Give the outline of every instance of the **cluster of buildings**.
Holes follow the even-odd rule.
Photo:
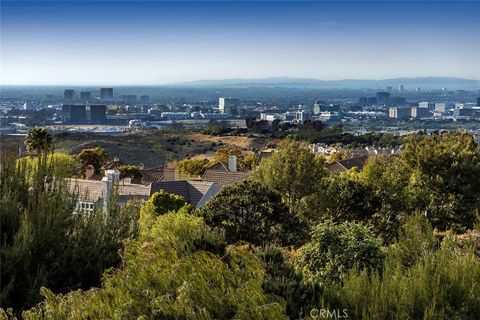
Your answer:
[[[86,124],[128,124],[142,127],[153,121],[175,121],[195,119],[200,120],[225,120],[235,118],[238,113],[238,109],[240,105],[239,99],[227,97],[220,97],[218,103],[218,108],[200,111],[192,109],[192,106],[184,106],[184,111],[170,111],[167,106],[151,105],[149,96],[143,95],[138,99],[136,95],[125,95],[118,99],[113,99],[113,88],[100,88],[100,100],[103,104],[94,103],[89,103],[91,96],[90,92],[80,92],[80,99],[81,103],[65,103],[76,101],[74,90],[68,89],[64,91],[64,102],[61,108],[61,120],[63,124],[75,124],[79,125]]]
[[[113,88],[100,88],[100,97],[93,97],[91,91],[81,91],[78,96],[77,93],[74,89],[68,89],[64,90],[63,99],[63,103],[70,103],[74,102],[79,101],[86,103],[100,100],[101,101],[114,101]]]
[[[404,105],[406,102],[406,98],[402,97],[395,97],[391,96],[391,93],[387,91],[381,91],[376,93],[376,96],[370,97],[360,97],[358,103],[359,105],[363,107],[372,106],[385,106]]]
[[[289,110],[281,112],[277,110],[265,110],[260,113],[259,119],[270,122],[277,121],[295,123],[303,123],[310,120],[318,120],[327,123],[335,123],[341,121],[342,117],[342,111],[340,105],[330,104],[323,104],[319,101],[316,101],[311,108],[301,105],[298,106],[296,110]]]
[[[65,89],[62,96],[55,97],[50,94],[43,100],[28,98],[24,100],[16,97],[5,98],[1,100],[5,105],[0,116],[2,120],[2,126],[18,123],[29,126],[40,125],[79,125],[71,130],[83,130],[82,125],[110,125],[133,129],[149,130],[180,123],[188,127],[201,128],[207,127],[211,120],[218,120],[229,124],[242,119],[258,119],[271,122],[303,123],[310,120],[317,120],[328,124],[343,123],[357,124],[373,119],[382,119],[402,120],[418,119],[423,120],[480,120],[480,97],[476,97],[476,103],[471,99],[477,94],[460,90],[450,92],[445,90],[432,92],[406,90],[400,84],[398,91],[388,87],[382,91],[364,90],[360,93],[354,91],[345,93],[345,97],[330,97],[324,101],[315,100],[311,96],[305,105],[294,98],[280,96],[276,98],[249,100],[225,96],[206,100],[159,103],[156,99],[151,100],[149,95],[120,94],[114,95],[114,88],[99,88],[99,91],[75,91],[78,89]]]
[[[431,102],[421,102],[414,106],[410,106],[390,107],[388,115],[391,118],[405,120],[413,118],[420,119],[446,119],[461,120],[480,119],[480,98],[478,98],[476,103],[460,103],[438,102],[433,103]]]

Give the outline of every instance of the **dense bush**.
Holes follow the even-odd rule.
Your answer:
[[[24,314],[24,319],[232,319],[284,319],[285,306],[281,300],[264,294],[262,288],[265,273],[260,262],[246,246],[230,246],[224,247],[216,234],[211,232],[201,219],[187,214],[184,210],[177,213],[171,213],[155,218],[146,230],[142,224],[142,236],[137,240],[127,242],[124,255],[124,268],[105,273],[102,288],[85,291],[74,291],[66,295],[55,295],[47,289],[43,289],[44,303]],[[153,210],[147,206],[144,210]],[[149,217],[155,216],[147,213]]]
[[[330,308],[348,309],[349,317],[359,319],[477,319],[480,312],[480,288],[478,284],[480,277],[480,260],[474,253],[473,248],[467,247],[463,251],[453,250],[451,243],[456,242],[455,237],[448,237],[439,249],[435,249],[430,227],[425,227],[429,222],[419,222],[419,216],[411,218],[403,230],[403,236],[387,255],[386,262],[383,270],[373,273],[351,271],[342,284],[332,285],[326,288],[324,298]]]
[[[299,319],[309,315],[310,310],[316,307],[318,302],[321,298],[321,289],[319,285],[309,281],[305,281],[302,273],[297,271],[293,263],[292,253],[281,247],[268,247],[264,249],[259,249],[256,253],[257,257],[261,260],[264,266],[266,274],[264,279],[263,286],[265,293],[278,296],[285,300],[286,306],[286,312],[290,319]]]
[[[311,241],[298,250],[296,260],[296,266],[304,275],[306,279],[314,283],[322,284],[334,280],[342,280],[349,271],[354,268],[361,270],[375,270],[381,266],[383,261],[384,256],[381,245],[382,240],[374,236],[370,228],[359,223],[350,222],[336,223],[331,220],[328,220],[316,226],[312,232]]]

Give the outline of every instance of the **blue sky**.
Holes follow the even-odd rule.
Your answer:
[[[377,79],[408,76],[448,76],[480,79],[480,1],[442,1],[378,1],[374,2],[356,1],[270,1],[212,1],[144,1],[1,1],[1,84],[160,84],[201,79],[254,78],[278,76],[304,77],[330,80],[341,79]]]

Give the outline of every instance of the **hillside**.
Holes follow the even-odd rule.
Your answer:
[[[115,135],[106,135],[90,133],[61,133],[54,135],[54,142],[56,150],[74,155],[84,148],[101,147],[107,150],[111,158],[116,157],[121,158],[124,162],[138,165],[142,163],[147,167],[153,167],[161,165],[166,161],[183,159],[192,156],[199,156],[212,154],[218,148],[224,146],[232,146],[234,145],[246,150],[257,150],[267,145],[270,139],[265,138],[241,137],[233,136],[221,137],[205,135],[198,132],[176,131],[142,131]]]

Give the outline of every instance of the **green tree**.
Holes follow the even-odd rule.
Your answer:
[[[53,138],[51,134],[49,133],[47,129],[40,127],[31,128],[25,139],[25,145],[28,152],[35,152],[40,155],[48,152],[52,148]]]
[[[198,210],[198,214],[203,217],[206,223],[211,226],[224,230],[227,243],[234,243],[241,240],[249,242],[253,244],[263,246],[269,244],[289,245],[301,243],[305,238],[304,230],[295,216],[289,213],[287,208],[282,204],[280,196],[257,182],[247,180],[224,188],[211,200],[202,208]]]
[[[407,139],[401,158],[405,164],[410,170],[409,189],[416,208],[422,210],[434,227],[443,230],[447,229],[464,230],[473,228],[476,216],[480,215],[480,150],[471,134],[458,132],[450,132],[448,133],[427,135],[421,134],[414,135]]]
[[[77,167],[76,161],[69,154],[59,153],[55,152],[47,155],[47,167],[52,168],[53,172],[53,176],[58,177],[71,177],[75,175]],[[26,166],[29,173],[33,173],[36,171],[35,168],[41,165],[39,159],[39,158],[28,157],[24,157],[17,160],[17,164],[21,166]]]
[[[142,177],[139,167],[131,165],[122,165],[117,168],[119,170],[120,174],[120,178],[123,179],[128,177],[129,178],[140,180]]]
[[[83,172],[88,165],[93,165],[96,173],[100,173],[100,170],[103,164],[105,164],[108,159],[108,154],[105,149],[98,147],[93,148],[82,149],[78,155],[77,154],[76,159],[80,164]]]
[[[386,243],[390,242],[397,236],[397,232],[407,216],[416,210],[408,187],[410,174],[410,169],[402,160],[395,156],[378,156],[368,161],[366,165],[359,174],[360,179],[373,194],[374,204],[373,208],[377,209],[370,221],[376,233],[382,237]],[[376,203],[379,207],[375,206]]]
[[[172,211],[176,211],[185,206],[188,205],[182,197],[178,195],[168,193],[162,189],[160,191],[156,192],[152,195],[148,201],[148,203],[152,204],[157,215],[162,215]]]
[[[179,161],[176,167],[177,167],[180,173],[180,174],[191,177],[198,177],[203,175],[208,167],[210,166],[210,162],[208,159],[204,158],[202,159],[186,159]]]
[[[357,172],[348,172],[350,173],[334,174],[329,175],[321,181],[321,186],[317,192],[302,201],[302,210],[315,213],[317,222],[326,218],[330,218],[338,222],[347,221],[368,221],[381,209],[381,203],[374,190],[367,182],[359,178]]]
[[[184,210],[156,217],[148,229],[141,225],[142,235],[138,240],[127,241],[123,257],[124,267],[104,274],[104,282],[101,288],[85,291],[74,291],[66,295],[55,295],[47,289],[42,290],[46,302],[23,314],[24,319],[194,319],[285,319],[285,307],[282,299],[265,294],[262,289],[265,273],[260,262],[246,246],[222,246],[216,234],[211,232],[201,219],[188,214]]]
[[[299,249],[296,259],[296,265],[298,269],[302,271],[305,277],[310,281],[321,284],[333,280],[343,280],[349,270],[353,268],[375,270],[382,266],[384,255],[382,251],[382,240],[373,235],[372,229],[360,223],[350,222],[336,223],[331,220],[327,220],[317,225],[312,232],[311,241]]]
[[[280,194],[291,212],[298,213],[301,199],[314,193],[317,189],[321,180],[326,174],[326,172],[323,166],[323,162],[316,160],[315,156],[305,144],[289,139],[282,142],[270,158],[265,159],[254,171],[254,179],[262,183],[272,190]]]

